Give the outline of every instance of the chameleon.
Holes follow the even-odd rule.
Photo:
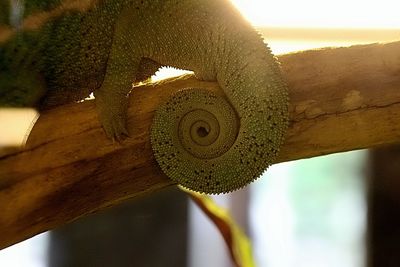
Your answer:
[[[193,71],[198,80],[217,81],[224,94],[218,95],[201,88],[188,88],[177,93],[157,109],[151,129],[150,137],[155,159],[166,175],[184,187],[200,192],[212,194],[225,193],[241,188],[259,177],[267,167],[273,163],[283,142],[288,123],[288,99],[287,86],[281,72],[280,66],[261,36],[228,0],[32,0],[18,1],[19,12],[12,11],[11,1],[0,1],[0,106],[32,106],[41,110],[81,100],[93,93],[99,120],[110,139],[122,139],[129,134],[126,129],[126,117],[129,94],[135,83],[149,79],[162,65]]]

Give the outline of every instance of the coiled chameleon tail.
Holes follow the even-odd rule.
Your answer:
[[[157,111],[153,122],[151,136],[152,145],[155,157],[165,174],[178,183],[185,187],[195,191],[213,194],[224,193],[236,190],[248,184],[257,178],[273,163],[283,139],[288,123],[288,103],[285,83],[278,79],[278,83],[257,87],[250,91],[238,90],[234,98],[236,107],[232,106],[229,100],[204,89],[189,89],[176,93],[162,106]]]
[[[166,32],[161,31],[157,32],[157,40],[168,45],[150,51],[150,58],[167,65],[183,69],[193,70],[199,80],[216,81],[221,89],[221,97],[201,89],[189,89],[178,93],[157,110],[153,123],[151,135],[152,145],[155,157],[164,173],[179,184],[195,191],[214,194],[228,192],[241,188],[259,177],[274,161],[281,145],[288,125],[288,99],[287,86],[282,76],[279,64],[261,37],[253,28],[228,1],[206,0],[180,1],[179,11],[174,9],[170,14],[178,14],[172,22],[163,20],[162,25],[170,24],[170,31]],[[177,27],[177,21],[183,21],[183,27]],[[152,40],[145,40],[147,45]],[[190,13],[196,9],[195,15]]]

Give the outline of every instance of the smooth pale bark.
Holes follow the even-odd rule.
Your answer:
[[[131,136],[121,144],[113,143],[106,138],[98,121],[93,101],[62,106],[43,113],[34,127],[24,150],[0,157],[0,248],[6,247],[29,237],[64,224],[84,215],[118,203],[128,198],[146,194],[173,184],[160,170],[152,155],[149,135],[152,118],[157,107],[174,92],[186,87],[201,87],[216,91],[220,90],[216,83],[198,81],[190,75],[155,84],[138,87],[132,92],[128,123]],[[400,41],[383,45],[377,44],[347,48],[325,49],[301,52],[280,56],[283,72],[289,84],[290,104],[290,125],[285,142],[277,162],[286,161],[363,148],[400,143]]]

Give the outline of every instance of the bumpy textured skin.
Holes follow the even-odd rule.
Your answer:
[[[109,138],[118,138],[127,133],[125,126],[127,99],[132,82],[146,79],[161,66],[170,66],[193,71],[199,79],[218,81],[226,96],[218,96],[199,90],[191,89],[173,96],[156,114],[152,130],[152,143],[155,156],[164,172],[174,180],[193,190],[208,193],[228,192],[244,186],[259,176],[274,160],[282,142],[288,120],[288,102],[286,86],[281,76],[279,65],[260,37],[227,0],[46,0],[26,0],[21,24],[15,26],[4,17],[10,15],[6,11],[0,12],[0,63],[0,105],[33,106],[45,107],[80,100],[94,92],[100,120]]]

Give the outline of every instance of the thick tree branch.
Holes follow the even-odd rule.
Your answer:
[[[158,105],[174,92],[187,87],[205,87],[211,90],[219,90],[215,83],[198,81],[187,76],[154,85],[143,86],[135,89],[131,98],[128,123],[131,137],[120,144],[111,142],[105,136],[97,120],[94,103],[90,101],[60,107],[43,113],[33,129],[25,149],[16,153],[0,157],[0,249],[42,232],[64,224],[84,215],[133,197],[154,191],[173,184],[159,169],[152,155],[149,139],[150,126],[154,112]],[[279,57],[290,88],[290,127],[278,161],[286,161],[332,153],[400,142],[400,42],[383,45],[377,44],[347,48],[325,49],[295,53]]]

